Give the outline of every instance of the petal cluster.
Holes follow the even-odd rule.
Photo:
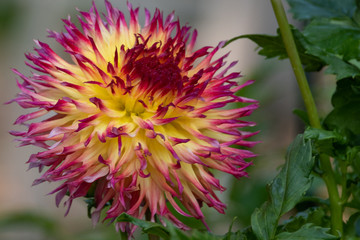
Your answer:
[[[67,194],[65,204],[70,208],[72,200],[81,197],[93,197],[95,207],[92,212],[94,222],[98,221],[102,210],[106,208],[106,219],[114,219],[124,212],[137,218],[143,218],[147,213],[153,221],[155,215],[168,218],[181,227],[186,227],[168,209],[168,203],[182,215],[205,219],[200,207],[204,203],[223,214],[225,206],[214,193],[225,189],[209,170],[214,169],[239,177],[246,176],[245,170],[251,163],[245,160],[255,155],[242,147],[251,147],[256,143],[246,140],[255,133],[239,130],[255,124],[240,119],[249,115],[257,106],[256,101],[234,94],[252,81],[239,85],[234,79],[241,77],[239,72],[226,73],[235,63],[225,66],[224,56],[214,60],[215,53],[222,47],[223,43],[214,48],[204,47],[195,51],[196,31],[191,32],[189,26],[181,26],[172,13],[165,18],[158,9],[152,17],[149,11],[145,9],[145,23],[141,27],[138,20],[138,10],[128,4],[130,19],[126,21],[123,13],[105,0],[107,13],[101,18],[95,5],[87,12],[80,12],[78,19],[81,25],[81,30],[69,18],[64,20],[66,32],[60,33],[49,31],[49,36],[61,44],[71,61],[66,61],[56,53],[44,42],[36,41],[35,53],[27,53],[27,65],[37,72],[27,76],[14,69],[15,73],[23,80],[17,84],[21,91],[14,101],[24,108],[35,108],[33,112],[20,116],[15,123],[27,126],[27,131],[11,131],[13,135],[17,136],[21,146],[32,145],[40,147],[41,151],[31,156],[28,162],[31,168],[37,167],[44,172],[34,185],[45,181],[62,183],[54,190],[57,206]],[[232,109],[223,108],[230,103],[242,103],[240,108]],[[127,224],[118,224],[122,230],[129,230]]]

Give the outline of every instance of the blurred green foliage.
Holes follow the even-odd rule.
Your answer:
[[[16,25],[18,20],[21,19],[21,18],[23,12],[20,4],[15,0],[4,0],[0,1],[0,40],[1,40],[6,37],[6,35],[10,33]]]

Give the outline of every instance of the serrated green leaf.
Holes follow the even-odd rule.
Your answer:
[[[118,222],[129,222],[141,228],[144,233],[156,235],[161,237],[165,239],[170,239],[169,230],[164,227],[163,225],[156,223],[143,220],[136,218],[133,217],[125,213],[123,213],[115,220]]]
[[[323,63],[328,66],[326,69],[326,73],[336,75],[337,79],[360,76],[360,70],[357,58],[360,59],[360,28],[353,25],[347,21],[337,21],[329,19],[313,20],[305,29],[302,37],[296,37],[305,50],[304,52],[309,55],[319,58]]]
[[[346,61],[353,59],[360,59],[360,29],[358,26],[354,25],[352,21],[346,20],[320,19],[312,21],[309,25],[307,25],[303,32],[303,34],[307,40],[312,44],[320,47],[328,53],[331,53],[337,56],[339,56]]]
[[[336,156],[338,152],[344,149],[345,149],[346,139],[346,137],[336,131],[332,131],[314,128],[308,127],[305,131],[304,135],[305,139],[309,139],[314,140],[314,143],[318,152],[324,153],[330,156]]]
[[[278,240],[324,240],[337,239],[339,238],[335,236],[328,233],[329,229],[330,228],[324,228],[310,224],[305,224],[298,230],[294,232],[283,232],[277,235],[275,239]]]
[[[351,77],[353,78],[357,76],[360,76],[360,69],[356,66],[352,64],[348,61],[345,61],[341,56],[325,51],[321,46],[310,43],[307,39],[303,38],[301,39],[300,40],[302,45],[306,50],[305,52],[310,55],[312,55],[319,58],[324,64],[324,65],[328,65],[325,71],[325,73],[330,74],[335,74],[337,79],[341,79]]]
[[[304,137],[306,139],[312,139],[320,141],[327,140],[336,140],[340,142],[343,141],[343,136],[335,132],[321,129],[313,128],[310,127],[305,130]]]
[[[258,53],[263,56],[267,58],[274,58],[276,57],[280,59],[284,59],[288,58],[286,50],[283,44],[281,36],[279,30],[277,36],[275,36],[256,34],[244,35],[233,38],[228,41],[225,46],[234,41],[243,38],[247,38],[251,40],[258,45],[260,49]],[[299,54],[302,64],[304,65],[305,71],[319,71],[324,65],[322,61],[318,57],[310,55],[305,53],[305,49],[302,45],[301,41],[302,35],[297,29],[292,29],[295,41]]]
[[[324,73],[336,75],[337,80],[350,77],[355,78],[353,77],[360,76],[360,69],[353,65],[348,62],[345,61],[339,57],[332,54],[330,54],[324,51],[316,51],[320,54],[316,55],[328,65]],[[316,53],[313,50],[312,53]],[[322,52],[323,54],[320,53]]]
[[[315,18],[336,18],[349,17],[353,17],[356,7],[356,0],[340,0],[342,1],[336,0],[287,0],[291,8],[291,12],[294,14],[294,18],[301,20],[307,20]]]
[[[266,240],[274,238],[279,218],[285,213],[292,209],[310,187],[311,181],[310,174],[314,164],[311,145],[309,141],[305,142],[302,135],[298,135],[294,141],[290,146],[287,153],[285,165],[269,186],[268,189],[270,198],[260,209],[256,209],[251,217],[251,224],[254,232],[258,238]]]

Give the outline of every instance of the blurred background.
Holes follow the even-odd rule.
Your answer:
[[[15,97],[18,91],[11,68],[17,68],[23,73],[30,73],[24,62],[24,52],[33,51],[34,43],[33,38],[50,43],[53,48],[59,52],[60,46],[47,37],[46,29],[51,29],[59,32],[64,30],[61,19],[70,15],[75,23],[78,8],[87,12],[91,6],[91,0],[0,0],[0,7],[0,104],[0,155],[0,240],[37,239],[108,239],[117,234],[109,227],[99,225],[93,229],[91,225],[91,220],[87,218],[86,205],[82,200],[75,201],[68,216],[64,218],[65,208],[56,208],[54,197],[46,195],[58,185],[44,183],[31,188],[32,181],[40,175],[35,169],[28,171],[25,163],[32,152],[40,151],[34,147],[16,148],[17,143],[7,132],[14,128],[12,124],[19,115],[24,114],[24,110],[15,104],[5,105],[3,103]],[[250,169],[250,177],[236,181],[233,177],[219,175],[223,184],[228,190],[221,194],[221,198],[228,206],[227,215],[222,215],[211,209],[205,209],[207,221],[215,234],[224,234],[234,217],[238,216],[234,229],[247,226],[254,208],[259,207],[267,198],[265,184],[276,175],[277,168],[282,164],[287,146],[302,127],[291,112],[296,108],[302,108],[295,80],[288,61],[266,60],[254,51],[256,45],[249,40],[244,39],[232,43],[220,53],[231,52],[228,62],[235,60],[239,61],[232,71],[241,71],[244,76],[241,80],[255,79],[256,83],[244,90],[242,94],[259,100],[261,106],[249,119],[258,123],[254,130],[262,130],[253,140],[263,141],[254,150],[259,156],[253,159],[254,165]],[[187,23],[198,30],[197,48],[207,45],[214,46],[220,41],[230,39],[241,34],[275,34],[277,26],[270,1],[258,0],[130,0],[134,6],[141,6],[140,19],[143,19],[143,8],[148,8],[152,13],[155,8],[160,8],[166,15],[174,10],[183,25]],[[113,5],[127,12],[126,0],[110,0]],[[106,11],[103,0],[94,0],[100,12]],[[41,225],[45,225],[50,232],[43,232]],[[327,86],[317,85],[318,89],[331,88]],[[49,237],[55,231],[57,236]],[[326,95],[320,98],[330,98]]]

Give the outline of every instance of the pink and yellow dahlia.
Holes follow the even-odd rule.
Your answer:
[[[240,77],[240,73],[226,73],[235,63],[225,66],[225,56],[213,60],[214,54],[222,47],[223,43],[214,48],[204,47],[194,52],[197,31],[190,32],[189,26],[181,26],[172,13],[164,19],[160,11],[156,9],[153,18],[145,8],[145,25],[141,27],[138,20],[138,10],[128,4],[130,19],[128,25],[123,13],[105,0],[107,12],[103,20],[94,5],[89,12],[81,12],[79,19],[82,29],[78,29],[69,18],[64,20],[66,32],[60,33],[49,31],[49,36],[62,45],[73,61],[66,61],[54,52],[46,43],[35,41],[38,47],[35,54],[27,53],[28,66],[39,72],[26,76],[14,69],[14,71],[24,82],[17,84],[21,91],[14,100],[23,108],[34,108],[38,110],[19,117],[15,123],[27,126],[27,131],[11,131],[23,145],[36,145],[44,150],[30,156],[29,166],[47,170],[33,183],[50,182],[62,182],[55,190],[57,206],[67,194],[66,204],[69,210],[73,199],[92,195],[96,206],[91,215],[95,222],[99,220],[100,212],[106,207],[106,219],[114,219],[124,212],[141,220],[147,211],[153,221],[155,215],[168,218],[180,227],[185,227],[167,207],[167,201],[182,215],[205,219],[200,207],[204,203],[223,214],[225,206],[218,198],[214,191],[224,189],[209,170],[216,169],[233,175],[238,178],[246,175],[245,169],[250,165],[245,159],[255,155],[242,147],[252,147],[256,142],[246,141],[254,133],[238,130],[255,124],[239,119],[250,114],[257,106],[256,101],[234,95],[251,81],[238,85],[234,79]],[[233,110],[224,108],[227,103],[249,103]],[[176,198],[186,210],[178,206]],[[123,231],[127,226],[119,224]]]

